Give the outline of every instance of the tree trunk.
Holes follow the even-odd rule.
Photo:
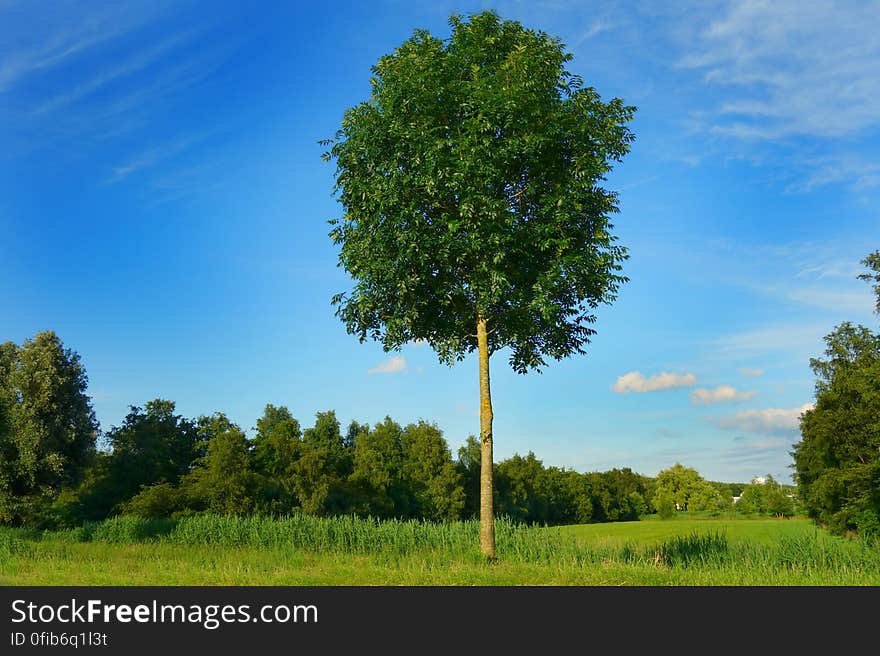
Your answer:
[[[478,352],[479,356],[480,408],[481,464],[480,489],[480,545],[482,553],[490,560],[494,560],[496,556],[495,547],[493,498],[493,466],[492,425],[493,419],[489,375],[489,359],[488,342],[485,318],[479,316],[477,324]]]

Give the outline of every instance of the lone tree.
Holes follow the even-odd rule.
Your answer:
[[[627,252],[615,243],[609,216],[617,210],[617,195],[601,186],[613,164],[626,154],[634,137],[626,126],[636,110],[617,99],[604,103],[597,92],[564,67],[572,58],[558,39],[485,11],[466,20],[456,14],[450,18],[451,36],[444,41],[421,29],[372,68],[371,99],[347,110],[335,138],[320,142],[329,148],[324,161],[337,160],[335,192],[345,211],[342,218],[330,221],[332,242],[341,245],[339,264],[355,279],[353,290],[333,296],[332,302],[350,334],[379,341],[388,352],[416,339],[428,342],[443,363],[451,365],[476,349],[479,355],[481,470],[481,550],[489,559],[495,558],[494,519],[492,500],[492,411],[488,360],[493,353],[508,347],[510,366],[519,373],[540,369],[549,357],[558,360],[583,350],[593,334],[596,307],[614,300],[619,285],[628,279],[620,274]]]

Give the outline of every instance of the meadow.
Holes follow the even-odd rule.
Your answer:
[[[498,561],[485,563],[478,550],[479,522],[431,523],[412,521],[380,521],[353,517],[319,518],[303,515],[281,518],[201,516],[173,520],[120,517],[64,531],[42,532],[23,529],[0,529],[0,585],[573,585],[730,586],[735,585],[880,586],[880,547],[830,535],[805,519],[735,518],[687,518],[554,527],[529,526],[497,520]]]

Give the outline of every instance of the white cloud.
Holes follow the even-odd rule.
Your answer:
[[[749,368],[743,367],[738,370],[741,375],[748,377],[759,377],[764,374],[764,370],[759,368]]]
[[[696,389],[691,392],[690,396],[692,404],[701,405],[733,401],[740,401],[752,398],[757,393],[754,391],[739,391],[735,387],[728,385],[720,385],[713,389]]]
[[[367,371],[369,374],[398,373],[405,371],[407,368],[407,362],[403,356],[398,355],[392,357],[388,360]]]
[[[696,377],[693,373],[675,374],[665,372],[646,378],[640,371],[633,371],[618,377],[616,383],[610,388],[615,392],[625,394],[632,392],[650,392],[674,388],[693,386],[696,382]]]
[[[711,417],[707,419],[722,429],[733,429],[766,434],[789,434],[799,429],[799,420],[802,413],[812,408],[813,403],[808,403],[798,407],[785,409],[773,408],[759,410],[755,409],[742,410],[733,415],[722,417]]]

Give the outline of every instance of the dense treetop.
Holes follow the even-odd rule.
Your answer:
[[[338,313],[351,333],[379,340],[388,351],[417,338],[427,341],[448,364],[477,348],[475,325],[479,316],[488,321],[490,353],[510,346],[510,363],[517,372],[542,366],[546,357],[560,358],[581,350],[591,335],[596,305],[612,300],[623,277],[619,273],[626,249],[616,245],[608,216],[617,211],[616,195],[601,185],[613,162],[627,153],[633,137],[626,125],[635,111],[617,98],[603,103],[596,90],[565,68],[571,57],[557,39],[486,12],[466,19],[451,17],[452,35],[444,41],[422,30],[374,65],[370,99],[346,111],[341,127],[325,157],[337,163],[336,188],[345,214],[333,223],[331,237],[341,248],[339,263],[356,280],[352,291],[335,296]]]

